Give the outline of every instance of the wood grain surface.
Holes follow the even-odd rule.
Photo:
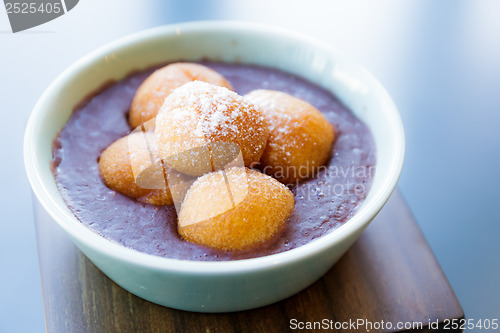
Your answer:
[[[326,275],[304,291],[283,301],[259,309],[225,314],[200,314],[171,309],[151,303],[129,293],[114,283],[96,268],[71,242],[57,224],[43,216],[43,210],[37,204],[37,231],[47,331],[68,333],[85,332],[107,333],[116,332],[259,332],[322,331],[318,329],[292,329],[301,322],[326,322],[333,327],[332,331],[353,332],[367,331],[374,332],[414,331],[409,329],[395,327],[400,323],[421,322],[427,332],[429,322],[443,324],[449,319],[463,318],[464,314],[448,282],[400,193],[396,191],[382,211],[354,245]],[[370,328],[368,323],[355,329],[351,326],[336,331],[334,324],[348,323],[359,319],[374,325]],[[383,320],[385,324],[383,329],[374,326]]]

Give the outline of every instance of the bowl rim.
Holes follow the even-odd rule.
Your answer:
[[[37,199],[52,218],[74,239],[86,244],[91,244],[93,249],[115,259],[151,269],[194,274],[234,274],[256,270],[265,270],[299,262],[326,250],[334,244],[339,243],[364,229],[385,204],[395,188],[403,167],[405,148],[405,141],[402,121],[394,103],[385,89],[367,70],[329,45],[303,34],[268,25],[235,21],[195,21],[156,27],[138,32],[121,38],[105,45],[86,55],[71,65],[52,82],[39,99],[30,115],[25,131],[24,144],[24,163],[31,187]],[[106,238],[84,225],[72,214],[68,214],[67,209],[63,209],[49,194],[46,184],[56,179],[44,179],[38,170],[40,164],[35,145],[36,124],[50,111],[44,107],[45,102],[59,87],[72,80],[78,73],[94,63],[105,55],[148,39],[159,38],[185,31],[206,33],[210,30],[220,30],[229,28],[232,32],[263,33],[283,36],[325,51],[328,55],[343,59],[354,65],[369,83],[376,92],[377,98],[382,99],[391,121],[390,127],[396,140],[393,140],[395,154],[392,159],[390,171],[384,178],[380,187],[376,189],[372,187],[369,191],[376,191],[370,201],[366,200],[355,214],[345,223],[333,231],[299,247],[280,253],[254,258],[225,261],[202,261],[168,258],[141,252],[130,248]]]

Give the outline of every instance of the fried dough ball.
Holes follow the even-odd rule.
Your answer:
[[[163,168],[154,149],[150,153],[145,140],[152,142],[154,135],[150,132],[138,132],[123,137],[111,144],[101,155],[99,161],[99,169],[102,177],[105,183],[109,188],[145,203],[156,205],[173,205],[172,196],[165,181]],[[142,182],[142,187],[137,185],[137,181]],[[134,174],[138,175],[137,180]]]
[[[141,84],[136,93],[132,102],[129,115],[129,123],[133,129],[145,122],[155,117],[160,109],[166,97],[176,88],[188,82],[196,80],[208,82],[212,84],[225,87],[232,90],[231,84],[222,76],[213,70],[203,65],[192,63],[173,63],[159,69],[154,72]]]
[[[269,139],[261,160],[263,171],[285,184],[295,184],[301,180],[312,176],[317,172],[318,168],[326,162],[331,151],[335,135],[334,128],[318,110],[307,102],[282,92],[269,90],[255,90],[244,96],[245,98],[259,105],[265,115],[269,128]]]
[[[251,166],[259,161],[265,148],[268,136],[267,123],[259,107],[247,101],[236,93],[225,88],[198,81],[187,83],[173,91],[167,98],[156,118],[156,128],[155,133],[159,151],[159,155],[171,168],[191,176],[199,176],[219,169],[232,162],[242,166]]]
[[[283,228],[294,207],[294,197],[288,188],[274,179],[257,171],[240,167],[235,167],[210,173],[198,178],[189,190],[181,207],[178,219],[178,232],[186,240],[214,248],[227,251],[244,250],[258,245],[271,239]]]

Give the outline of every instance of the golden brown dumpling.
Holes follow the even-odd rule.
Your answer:
[[[243,97],[225,88],[198,81],[194,81],[183,85],[169,95],[157,116],[155,132],[160,156],[169,166],[178,171],[193,176],[200,176],[206,173],[220,169],[232,161],[241,160],[240,166],[251,166],[259,161],[265,148],[268,136],[267,124],[259,107],[246,101]]]
[[[244,96],[250,101],[260,106],[267,120],[269,132],[269,139],[261,160],[261,164],[264,172],[274,177],[285,184],[295,184],[301,180],[310,177],[316,172],[318,167],[324,164],[327,160],[331,151],[335,135],[334,127],[327,120],[321,112],[307,102],[282,92],[269,90],[255,90]]]
[[[294,197],[288,188],[271,177],[254,170],[238,167],[228,169],[210,173],[199,178],[192,186],[187,193],[179,214],[178,229],[180,235],[186,240],[225,251],[248,249],[271,239],[282,229],[294,206]]]
[[[117,140],[104,150],[99,159],[99,169],[102,177],[105,183],[109,188],[145,203],[149,203],[155,205],[173,205],[172,197],[164,178],[164,172],[156,151],[147,148],[145,140],[154,141],[154,135],[150,132],[139,132],[133,133]],[[157,167],[147,176],[156,180],[157,186],[149,186],[149,188],[144,188],[137,185],[135,176],[149,168],[153,165]]]
[[[155,117],[163,104],[166,97],[176,88],[188,82],[196,80],[208,82],[212,84],[225,87],[232,90],[232,86],[224,77],[208,67],[199,64],[191,63],[173,63],[159,69],[152,73],[141,85],[138,89],[132,102],[129,115],[129,124],[134,128]]]

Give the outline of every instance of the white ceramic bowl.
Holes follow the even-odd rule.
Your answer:
[[[271,27],[238,22],[195,22],[156,28],[128,36],[99,49],[80,60],[65,71],[49,86],[36,105],[30,117],[25,134],[24,155],[27,174],[37,199],[49,216],[57,222],[90,260],[119,285],[136,295],[156,303],[178,309],[202,312],[226,312],[254,308],[281,300],[307,287],[323,275],[352,244],[385,204],[395,187],[402,168],[404,156],[404,137],[402,124],[396,108],[385,89],[364,69],[328,45],[304,36]],[[334,92],[371,130],[374,137],[377,153],[376,171],[372,187],[365,201],[354,216],[340,228],[301,247],[286,252],[258,258],[225,262],[201,262],[170,259],[138,252],[105,239],[79,222],[68,208],[60,195],[50,168],[52,141],[70,116],[75,105],[110,79],[120,80],[132,71],[169,61],[182,60],[197,61],[203,58],[232,62],[250,63],[268,66],[294,73]]]

